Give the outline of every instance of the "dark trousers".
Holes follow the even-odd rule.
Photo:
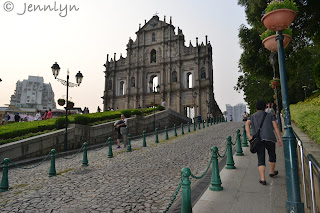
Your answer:
[[[274,142],[268,141],[261,141],[258,146],[257,152],[258,160],[258,166],[266,165],[265,164],[265,148],[268,152],[269,158],[269,162],[276,162],[275,144]]]

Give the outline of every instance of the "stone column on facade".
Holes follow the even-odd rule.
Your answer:
[[[182,109],[181,102],[181,96],[179,91],[177,94],[177,98],[176,102],[177,100],[176,109],[178,113],[181,113],[181,107]]]
[[[109,65],[109,54],[107,54],[107,59],[105,65],[104,65],[106,70],[105,70],[104,74],[105,72],[105,87],[103,99],[103,111],[106,111],[108,108],[107,103],[108,105],[108,100],[107,102],[108,96],[108,83],[109,85],[108,75],[109,69],[108,71]]]

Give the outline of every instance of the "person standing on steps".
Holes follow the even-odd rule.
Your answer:
[[[126,136],[127,134],[127,120],[124,115],[125,114],[121,114],[121,119],[116,122],[115,121],[114,127],[115,125],[115,129],[117,132],[117,146],[118,144],[117,148],[120,148],[120,142],[121,136]],[[127,144],[126,139],[128,138],[124,137],[126,138],[123,137],[124,143],[125,148]]]
[[[252,128],[252,133],[253,135],[257,133],[262,121],[263,123],[260,133],[261,141],[257,146],[258,168],[261,178],[259,182],[263,185],[266,185],[265,170],[266,165],[265,162],[265,148],[268,152],[269,158],[270,172],[269,176],[272,177],[278,175],[278,171],[275,170],[276,162],[275,144],[278,140],[278,146],[281,147],[282,145],[282,140],[280,130],[278,126],[275,118],[273,114],[265,112],[266,102],[260,100],[256,102],[256,107],[257,111],[249,117],[245,125],[246,132],[250,141],[252,138],[252,136],[250,133],[250,124]],[[265,115],[264,122],[263,119]]]

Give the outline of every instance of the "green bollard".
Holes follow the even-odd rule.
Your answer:
[[[51,163],[49,171],[49,177],[56,176],[55,161],[55,154],[56,150],[54,149],[52,149],[51,152]]]
[[[88,166],[87,151],[87,144],[88,143],[84,142],[83,147],[83,155],[82,166]]]
[[[190,189],[191,181],[190,183],[189,177],[191,174],[190,168],[186,167],[181,170],[182,179],[181,177],[182,198],[181,207],[181,213],[192,213],[191,196],[191,187]]]
[[[211,184],[209,188],[212,191],[222,191],[223,189],[224,188],[220,185],[222,184],[220,177],[219,171],[218,156],[218,148],[215,146],[211,148],[212,154],[212,174],[210,184]]]
[[[128,136],[128,141],[127,150],[125,151],[129,152],[132,152],[131,145],[131,134],[128,134],[127,138]]]
[[[188,133],[190,133],[190,122],[188,122]]]
[[[169,140],[168,131],[168,127],[166,125],[165,129],[166,135],[165,136],[165,140]]]
[[[212,127],[213,122],[213,118],[210,118],[210,124]]]
[[[199,120],[198,124],[198,128],[200,131],[201,127],[201,122]]]
[[[204,129],[205,127],[205,120],[202,121],[203,127]]]
[[[4,164],[3,168],[3,172],[1,181],[0,186],[0,192],[3,192],[8,191],[9,186],[8,179],[8,170],[9,158],[5,158],[3,161]]]
[[[242,147],[248,147],[247,138],[245,127],[245,125],[243,125],[243,134]]]
[[[174,134],[177,138],[176,124],[174,124]]]
[[[226,167],[224,168],[229,169],[236,169],[236,167],[234,165],[233,155],[232,151],[232,147],[231,136],[228,136],[227,139],[227,156]]]
[[[234,155],[238,156],[242,156],[244,155],[243,152],[241,144],[240,134],[240,130],[238,128],[236,132],[237,133],[236,140],[236,154]]]
[[[158,136],[158,128],[156,128],[155,131],[155,143],[159,143]]]
[[[146,135],[146,131],[144,129],[143,134],[143,147],[144,147],[148,146],[146,144],[146,137],[145,139]]]
[[[108,158],[113,158],[112,145],[112,140],[110,136],[108,139],[108,143],[109,149]]]
[[[196,124],[194,120],[193,125],[193,130],[196,131]]]
[[[184,135],[184,125],[185,124],[181,123],[181,134]]]

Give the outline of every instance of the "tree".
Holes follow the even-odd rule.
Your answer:
[[[235,90],[244,92],[245,97],[245,101],[249,104],[250,110],[255,110],[255,101],[261,99],[270,102],[273,100],[273,90],[268,86],[270,81],[273,77],[273,72],[272,67],[269,62],[270,51],[264,48],[260,39],[259,35],[267,29],[264,26],[261,22],[262,15],[267,5],[267,1],[263,0],[239,0],[238,3],[245,8],[248,22],[251,28],[241,25],[239,31],[240,45],[243,50],[239,63],[240,70],[243,74],[239,78]],[[319,35],[320,27],[320,10],[317,10],[320,1],[300,1],[296,2],[299,7],[299,11],[297,17],[292,26],[293,34],[291,43],[285,50],[286,67],[288,84],[288,90],[290,99],[290,103],[296,103],[304,99],[304,92],[301,86],[307,86],[311,89],[306,93],[311,96],[311,91],[316,89],[315,76],[314,66],[319,61],[320,51],[320,39]],[[276,76],[279,77],[277,64],[275,64],[276,70]]]

